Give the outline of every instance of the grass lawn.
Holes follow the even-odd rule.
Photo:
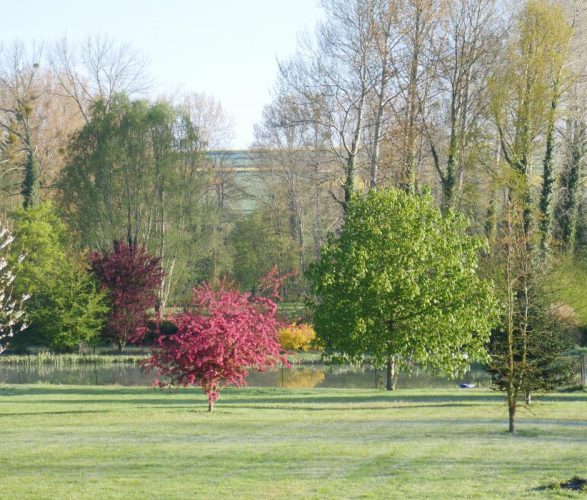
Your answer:
[[[207,414],[205,396],[197,389],[168,393],[149,388],[32,385],[28,386],[0,386],[0,414],[4,434],[0,442],[0,497],[5,498],[279,498],[520,498],[582,497],[580,493],[536,489],[547,483],[565,481],[574,475],[587,476],[587,392],[549,395],[538,400],[531,411],[520,411],[518,436],[507,435],[506,411],[500,395],[486,390],[401,390],[394,394],[375,390],[346,390],[228,389],[223,392],[215,413]]]

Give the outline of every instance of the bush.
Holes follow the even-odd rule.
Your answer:
[[[283,349],[287,350],[306,351],[315,348],[316,333],[311,325],[305,324],[295,325],[297,324],[292,324],[279,330],[278,334],[279,342]]]

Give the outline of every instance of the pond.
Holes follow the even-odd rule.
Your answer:
[[[0,365],[0,383],[11,384],[29,384],[40,383],[59,384],[145,386],[151,385],[156,376],[154,372],[143,372],[139,366],[132,364],[117,363],[112,365],[83,364],[67,366],[60,366],[49,364],[36,364],[20,366]],[[321,364],[297,365],[264,373],[252,372],[247,379],[248,386],[257,387],[312,388],[316,387],[331,388],[382,388],[385,384],[385,372],[368,366],[329,366]],[[454,387],[463,382],[471,384],[489,386],[491,381],[490,375],[481,368],[474,368],[462,378],[454,380],[436,376],[416,368],[410,373],[399,373],[398,388],[431,388]]]

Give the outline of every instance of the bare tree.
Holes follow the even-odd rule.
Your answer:
[[[73,99],[86,123],[90,120],[90,107],[98,102],[102,102],[108,108],[110,102],[116,94],[125,94],[133,98],[143,93],[148,89],[150,84],[146,69],[147,63],[145,57],[128,43],[120,44],[104,36],[91,36],[81,43],[71,43],[65,38],[54,45],[50,56],[51,66],[59,84],[59,94]]]
[[[359,0],[322,0],[327,14],[327,21],[319,25],[316,34],[316,43],[306,39],[297,56],[288,61],[283,61],[279,64],[281,93],[297,96],[308,103],[307,108],[313,112],[304,117],[304,121],[312,121],[323,130],[321,135],[328,140],[331,153],[342,168],[343,177],[340,181],[343,195],[341,200],[335,189],[331,192],[345,210],[355,189],[359,155],[365,148],[362,138],[367,124],[367,102],[373,87],[371,76],[370,59],[374,42],[370,29],[372,25],[372,2]]]
[[[472,156],[471,152],[492,139],[482,132],[488,126],[485,118],[488,102],[486,81],[497,53],[501,31],[499,13],[495,6],[495,0],[450,0],[430,44],[434,62],[434,94],[431,100],[435,111],[428,114],[425,123],[425,133],[430,146],[434,167],[440,179],[442,190],[442,204],[444,209],[455,207],[462,191],[466,165]]]
[[[40,192],[39,169],[37,151],[37,128],[42,119],[39,115],[41,108],[39,104],[46,90],[43,86],[40,71],[41,50],[35,47],[29,56],[23,44],[16,41],[12,46],[0,48],[0,127],[3,132],[2,149],[5,155],[13,155],[14,162],[9,162],[9,169],[4,171],[4,175],[19,169],[22,173],[22,182],[20,192],[23,198],[24,208],[36,205],[40,199]]]

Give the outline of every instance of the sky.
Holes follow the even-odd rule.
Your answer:
[[[277,58],[285,58],[295,51],[298,36],[303,30],[312,31],[322,14],[317,0],[96,0],[0,0],[3,24],[0,40],[6,44],[18,39],[30,46],[34,42],[50,42],[66,37],[72,41],[83,40],[91,35],[106,35],[114,40],[130,44],[144,54],[149,62],[148,68],[154,84],[151,91],[153,96],[171,91],[204,92],[219,99],[227,113],[233,118],[235,139],[232,148],[246,148],[253,140],[253,123],[260,121],[263,105],[268,104],[277,73]]]

